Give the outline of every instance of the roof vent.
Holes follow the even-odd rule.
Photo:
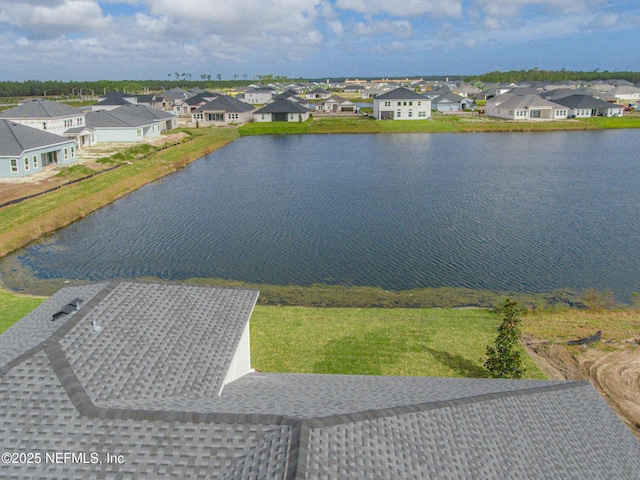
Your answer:
[[[53,315],[51,321],[55,321],[64,316],[75,313],[79,309],[80,305],[83,301],[83,299],[75,298],[68,303],[55,313]]]

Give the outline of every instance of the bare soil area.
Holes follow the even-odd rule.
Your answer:
[[[45,166],[42,171],[23,177],[8,179],[4,178],[0,179],[0,204],[13,200],[40,193],[62,185],[70,180],[68,178],[56,176],[64,166],[56,165]],[[77,150],[78,161],[72,165],[84,165],[96,171],[100,171],[111,167],[111,165],[96,163],[97,159],[111,156],[134,145],[127,143],[107,142]],[[157,147],[167,144],[179,142],[186,134],[182,132],[162,136],[146,142]]]
[[[593,346],[569,346],[565,344],[524,338],[524,344],[527,351],[534,359],[540,368],[552,379],[590,381],[640,441],[640,338],[631,337],[622,341],[605,341],[597,348]]]

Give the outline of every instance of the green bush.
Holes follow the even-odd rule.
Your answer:
[[[524,372],[523,361],[519,352],[516,348],[519,340],[520,331],[519,326],[521,320],[518,315],[517,303],[506,299],[503,308],[504,318],[502,323],[498,329],[498,333],[493,346],[487,346],[486,355],[487,358],[484,365],[495,377],[519,379]]]

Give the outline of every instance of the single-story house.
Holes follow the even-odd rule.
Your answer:
[[[361,91],[361,98],[365,99],[370,98],[374,98],[385,93],[385,92],[389,91],[389,88],[381,87],[368,87]]]
[[[337,95],[333,95],[333,96],[318,103],[315,107],[317,112],[326,113],[357,113],[357,107],[355,103],[349,100],[344,98]]]
[[[85,128],[86,124],[85,113],[80,110],[58,102],[38,98],[29,100],[15,107],[0,112],[0,119],[5,119],[57,135],[68,136],[76,141],[79,146],[89,146],[94,144],[95,140],[90,130]]]
[[[144,105],[137,104],[135,105],[124,105],[112,111],[113,113],[126,115],[132,117],[137,117],[143,119],[155,121],[159,123],[161,127],[161,132],[166,132],[178,127],[178,118],[175,114]]]
[[[308,99],[314,99],[312,100],[323,99],[327,99],[331,97],[331,93],[328,91],[322,88],[318,87],[307,93],[306,93],[305,97]]]
[[[398,120],[422,120],[431,118],[431,100],[416,92],[403,87],[398,87],[374,98],[373,103],[373,116],[379,120],[383,119]]]
[[[171,110],[173,107],[173,100],[167,97],[157,95],[153,94],[148,94],[146,95],[140,95],[136,96],[136,105],[142,105],[150,107],[159,110]]]
[[[107,142],[140,142],[150,138],[160,137],[165,124],[164,120],[142,118],[131,116],[114,110],[112,111],[105,111],[87,112],[86,117],[87,125],[95,131],[96,139],[98,143]]]
[[[195,110],[192,114],[192,120],[202,125],[246,123],[253,119],[253,115],[254,107],[231,96],[225,95],[221,95]]]
[[[298,103],[287,100],[276,100],[264,106],[253,113],[254,122],[303,122],[309,120],[309,109],[303,106]]]
[[[249,319],[259,294],[254,290],[118,280],[64,287],[0,336],[0,449],[10,455],[0,463],[0,477],[27,479],[146,478],[305,479],[328,478],[442,478],[640,478],[640,444],[589,382],[560,381],[336,375],[254,372],[251,367]]]
[[[61,165],[70,164],[77,161],[77,143],[70,138],[20,124],[10,120],[0,119],[0,177],[20,177],[38,172],[48,165]]]
[[[431,109],[435,111],[444,112],[448,112],[459,111],[473,108],[474,103],[471,99],[456,94],[452,92],[449,92],[432,99],[431,102]]]
[[[546,100],[540,96],[533,94],[519,95],[512,93],[506,93],[489,99],[486,104],[486,115],[494,117],[503,118],[513,120],[544,120],[548,121],[566,119],[569,114],[569,109],[562,105]]]
[[[569,109],[569,118],[587,118],[599,116],[612,117],[619,117],[623,116],[624,108],[623,106],[601,100],[588,95],[571,95],[554,100],[554,103],[565,106]]]

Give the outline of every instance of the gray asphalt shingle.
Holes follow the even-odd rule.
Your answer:
[[[0,450],[8,452],[42,454],[42,463],[0,464],[0,478],[213,478],[236,479],[292,478],[640,478],[640,445],[590,384],[583,382],[249,373],[220,389],[259,293],[251,290],[125,281],[115,281],[63,288],[0,337]],[[44,455],[59,452],[85,453],[90,462],[52,461]],[[78,311],[51,322],[51,315],[76,297],[84,300]],[[123,455],[124,463],[106,463],[106,453]],[[90,463],[94,452],[102,463]]]

